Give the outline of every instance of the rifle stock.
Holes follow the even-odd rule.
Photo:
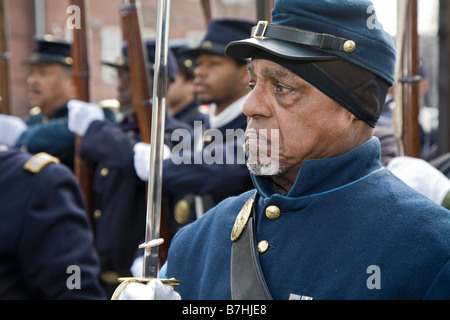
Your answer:
[[[419,43],[417,29],[417,0],[405,0],[398,3],[398,21],[397,44],[398,54],[396,72],[398,77],[394,92],[396,104],[394,122],[394,126],[396,134],[399,139],[401,149],[400,151],[401,155],[420,158],[420,129],[418,121],[419,113],[419,84],[420,80],[419,71]]]
[[[70,0],[71,4],[80,7],[81,28],[74,30],[72,49],[73,67],[73,74],[77,99],[87,102],[90,102],[89,81],[89,72],[88,53],[86,27],[85,2],[84,0]],[[88,161],[81,158],[79,150],[81,142],[81,137],[76,135],[75,139],[74,172],[81,187],[84,194],[87,208],[88,218],[92,224],[92,168]]]
[[[0,114],[10,114],[9,105],[9,83],[8,78],[9,68],[8,64],[9,56],[7,43],[6,28],[6,21],[5,2],[4,0],[0,0]]]
[[[147,63],[147,53],[144,49],[143,41],[141,35],[141,22],[138,14],[139,4],[134,0],[125,1],[122,10],[122,26],[124,39],[128,44],[127,49],[131,80],[133,104],[141,136],[142,141],[146,143],[150,143],[151,103],[151,97],[149,91],[149,81]]]
[[[205,20],[206,24],[207,25],[208,25],[212,17],[211,9],[210,0],[201,0],[201,4],[204,15]]]

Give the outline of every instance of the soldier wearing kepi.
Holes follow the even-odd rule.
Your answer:
[[[5,116],[0,117],[0,123],[6,122],[10,128],[9,132],[14,133],[14,141],[7,142],[0,141],[12,147],[22,147],[33,153],[47,152],[57,157],[69,167],[73,167],[74,147],[74,134],[67,129],[67,108],[66,103],[76,95],[72,75],[72,68],[73,60],[71,56],[71,47],[69,43],[55,40],[52,36],[47,35],[43,38],[36,39],[36,47],[24,64],[30,67],[30,73],[27,79],[28,93],[31,108],[31,116],[25,120],[26,126],[18,126],[12,124],[19,123],[18,118],[10,116],[8,120]]]
[[[30,68],[30,73],[27,79],[28,97],[31,105],[30,116],[24,121],[17,117],[0,115],[0,130],[9,132],[9,135],[1,135],[0,142],[11,147],[21,148],[33,153],[46,152],[58,158],[63,163],[72,169],[74,157],[74,135],[68,128],[68,115],[67,102],[75,97],[75,88],[73,78],[71,47],[70,43],[58,40],[49,34],[44,37],[36,39],[36,47],[24,64]],[[105,115],[109,120],[114,120],[113,114],[105,109]],[[2,140],[8,136],[8,141]]]
[[[194,128],[194,122],[199,121],[203,122],[207,121],[207,107],[199,103],[194,90],[194,81],[195,77],[194,73],[195,67],[195,62],[193,58],[186,55],[183,51],[191,49],[185,41],[172,43],[170,47],[175,55],[178,63],[178,73],[175,80],[168,89],[167,96],[167,101],[170,113],[177,119],[185,122]]]
[[[380,143],[372,134],[383,105],[387,90],[394,82],[395,50],[390,36],[382,29],[368,30],[366,23],[370,1],[317,0],[278,0],[272,12],[272,25],[261,21],[253,31],[251,38],[229,44],[226,52],[232,56],[252,58],[249,64],[251,93],[244,105],[244,112],[248,117],[246,148],[261,150],[262,129],[271,129],[279,135],[278,150],[271,150],[279,155],[279,170],[265,171],[261,158],[249,151],[250,170],[256,190],[223,201],[200,219],[179,231],[172,241],[165,272],[160,273],[162,277],[174,277],[183,283],[176,290],[185,299],[450,299],[450,217],[448,211],[410,188],[380,164]]]

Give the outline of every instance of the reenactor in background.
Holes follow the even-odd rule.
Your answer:
[[[0,116],[0,126],[9,131],[10,135],[9,141],[0,141],[0,143],[7,144],[12,147],[21,148],[35,154],[41,152],[46,152],[60,159],[63,163],[73,170],[74,152],[74,135],[68,128],[68,115],[67,102],[75,97],[75,91],[72,68],[73,62],[71,55],[71,45],[66,42],[55,40],[52,36],[48,35],[41,39],[36,39],[36,48],[24,64],[30,67],[30,74],[27,79],[28,97],[31,105],[30,116],[25,121],[25,127],[21,120],[13,116]],[[114,121],[114,115],[108,111],[104,111],[107,118]]]
[[[2,148],[0,152],[0,208],[0,299],[14,300],[85,299],[106,299],[99,282],[100,266],[98,256],[94,248],[92,234],[86,215],[84,200],[72,172],[56,158],[45,153],[34,155],[15,149]]]
[[[245,131],[247,121],[245,116],[242,112],[243,103],[249,91],[248,84],[248,74],[245,59],[232,58],[225,55],[225,47],[228,42],[244,38],[248,36],[254,23],[246,20],[228,19],[217,19],[210,22],[205,36],[198,47],[191,50],[184,51],[185,54],[196,59],[194,88],[200,103],[209,104],[209,113],[207,122],[199,123],[200,132],[192,137],[193,145],[191,150],[182,150],[189,153],[189,163],[174,163],[171,158],[165,160],[163,166],[163,191],[169,202],[169,210],[171,214],[171,233],[173,234],[181,228],[202,216],[205,212],[227,197],[239,194],[252,187],[250,177],[244,162],[238,163],[238,155],[242,154],[243,136],[227,141],[227,129],[234,133],[239,130]],[[216,129],[223,138],[223,144],[214,143],[215,153],[223,154],[222,162],[207,163],[203,158],[203,151],[214,142],[212,134],[208,134],[208,129]],[[148,170],[145,161],[136,156],[135,163],[137,171],[143,172],[139,176],[146,181],[148,177]],[[226,152],[231,148],[234,152],[234,158],[232,163],[226,163]],[[199,154],[202,159],[201,163],[195,163],[194,158]],[[194,127],[194,133],[198,128]],[[149,145],[146,152],[149,153]]]
[[[172,240],[166,265],[161,272],[161,278],[175,278],[183,283],[175,288],[183,299],[275,299],[279,300],[376,299],[450,299],[450,212],[412,189],[380,164],[380,141],[372,135],[384,104],[387,90],[395,81],[396,50],[391,37],[381,28],[367,29],[367,9],[373,5],[370,1],[317,0],[277,0],[272,11],[272,25],[262,20],[254,28],[250,38],[230,43],[225,51],[231,56],[252,59],[249,63],[251,93],[244,104],[244,112],[248,117],[246,140],[248,163],[255,189],[223,201],[200,219],[181,229]],[[146,286],[135,283],[127,287],[121,295],[141,298],[158,296],[158,291],[171,290],[170,286]],[[280,138],[277,151],[260,143],[264,129],[274,129]],[[279,156],[279,166],[267,168],[266,158],[273,159],[272,153],[259,153],[265,146]],[[165,291],[165,297],[176,298],[176,294]]]
[[[207,105],[201,104],[197,98],[194,88],[194,71],[196,66],[195,59],[185,54],[184,51],[189,50],[190,46],[183,41],[170,44],[170,48],[174,52],[178,65],[178,73],[176,78],[169,88],[167,94],[167,100],[169,111],[175,118],[188,124],[192,127],[194,127],[194,121],[200,121],[204,124],[207,120],[208,109]]]
[[[110,66],[117,68],[119,77],[118,96],[121,106],[120,122],[116,124],[105,120],[100,107],[96,105],[75,100],[69,101],[69,129],[83,137],[80,149],[81,156],[91,161],[95,164],[92,189],[93,193],[93,207],[95,244],[101,260],[101,279],[106,291],[110,296],[117,285],[117,278],[130,275],[130,268],[139,245],[144,242],[147,195],[146,183],[139,179],[135,171],[133,160],[136,144],[141,141],[137,120],[133,109],[127,47],[123,45],[122,54],[115,63],[106,63]],[[167,115],[166,122],[165,143],[168,149],[171,143],[171,132],[177,128],[183,128],[190,130],[189,126]],[[155,41],[147,41],[146,46],[149,61],[148,67],[152,74],[155,57]],[[169,64],[168,73],[171,83],[175,78],[177,73],[175,57],[169,53]],[[148,89],[152,92],[152,80]]]

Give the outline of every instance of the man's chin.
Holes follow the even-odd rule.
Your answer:
[[[247,162],[247,167],[250,172],[256,176],[277,176],[283,173],[285,170],[277,164],[265,164],[251,163]]]

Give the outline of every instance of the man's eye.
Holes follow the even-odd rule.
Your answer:
[[[281,93],[288,93],[293,91],[293,89],[292,88],[281,84],[277,84],[277,91]]]

